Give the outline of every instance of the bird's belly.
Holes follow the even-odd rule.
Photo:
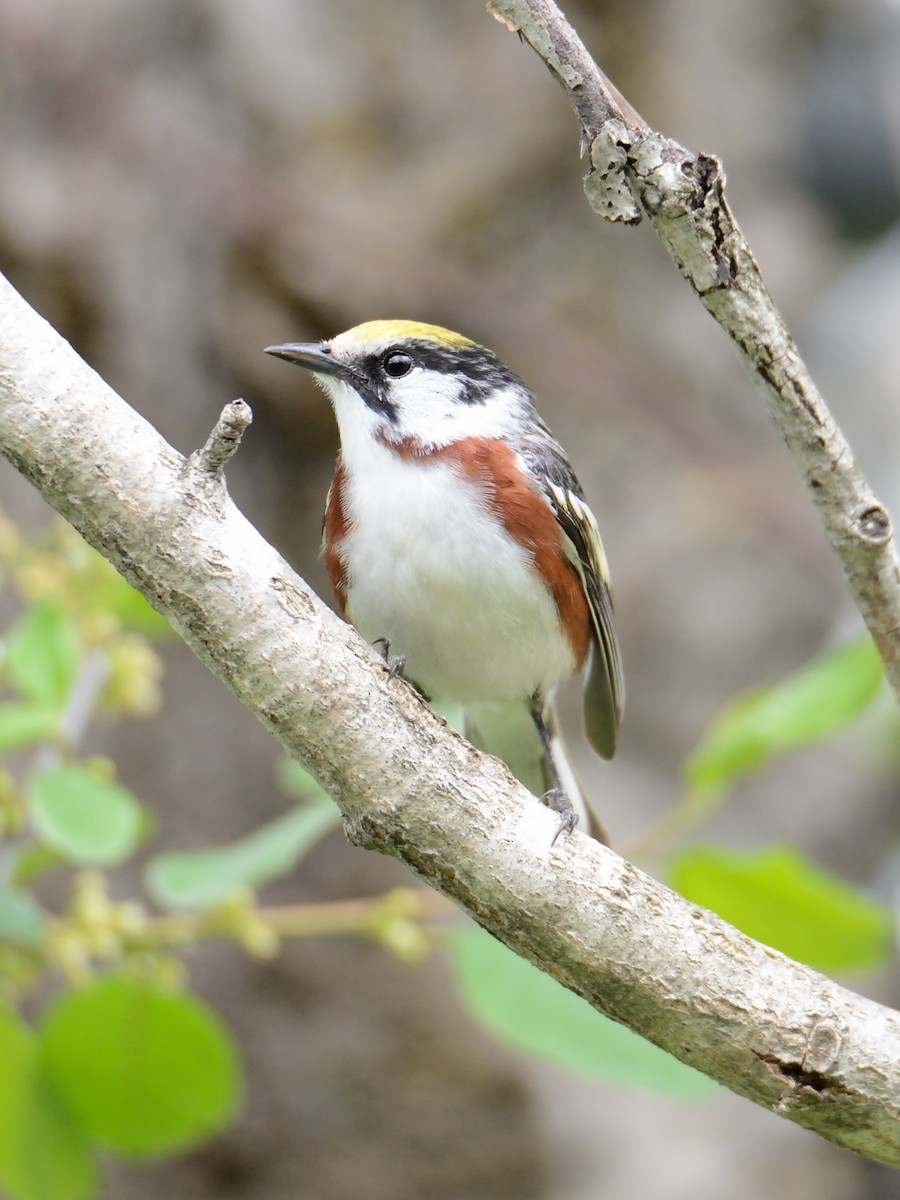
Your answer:
[[[347,614],[366,639],[390,638],[392,654],[406,657],[406,674],[433,698],[465,702],[525,698],[539,692],[544,694],[574,671],[574,657],[560,627],[553,597],[536,574],[530,554],[510,538],[486,504],[480,488],[461,479],[444,463],[421,465],[406,462],[390,487],[370,489],[367,496],[351,495],[352,520],[344,549],[348,570]]]

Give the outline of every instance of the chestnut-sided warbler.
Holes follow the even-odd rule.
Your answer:
[[[430,698],[462,705],[467,735],[479,747],[502,758],[521,782],[561,814],[558,833],[574,828],[579,816],[596,837],[603,834],[586,808],[558,737],[552,703],[555,687],[587,666],[584,704],[586,732],[595,750],[606,759],[613,756],[622,708],[623,686],[606,560],[595,520],[566,456],[537,412],[529,388],[487,348],[438,326],[402,320],[369,321],[323,343],[271,345],[266,352],[311,370],[332,401],[339,427],[341,448],[326,505],[323,551],[339,610],[367,639],[388,644],[405,676]]]

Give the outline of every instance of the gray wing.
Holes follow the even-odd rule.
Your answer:
[[[596,521],[584,498],[580,485],[560,447],[549,435],[534,440],[522,450],[551,505],[564,537],[569,557],[578,571],[590,609],[594,628],[594,641],[585,689],[585,724],[588,737],[595,750],[606,759],[613,757],[624,704],[624,685],[619,647],[614,625],[613,603],[608,567]]]

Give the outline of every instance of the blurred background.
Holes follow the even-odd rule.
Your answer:
[[[304,375],[261,354],[271,342],[318,339],[372,317],[408,317],[445,324],[489,345],[534,386],[542,412],[569,453],[600,521],[613,572],[629,696],[620,757],[601,771],[586,751],[575,755],[617,846],[625,848],[679,799],[679,766],[721,706],[740,691],[778,679],[860,626],[799,478],[731,346],[684,286],[649,227],[611,228],[592,215],[582,193],[577,124],[562,93],[532,52],[470,0],[143,0],[0,0],[0,269],[79,352],[184,454],[199,446],[227,400],[244,396],[256,417],[227,478],[237,504],[324,596],[328,591],[318,553],[321,514],[338,438],[328,406]],[[609,1089],[513,1055],[474,1029],[459,1008],[442,962],[404,967],[373,946],[339,941],[289,944],[275,964],[256,965],[230,946],[193,955],[191,977],[241,1039],[248,1073],[245,1113],[232,1131],[177,1162],[111,1169],[110,1198],[401,1200],[407,1198],[720,1200],[769,1193],[829,1200],[893,1196],[891,1175],[727,1093],[698,1106]],[[688,146],[723,158],[731,205],[818,381],[881,496],[900,512],[900,5],[891,1],[581,0],[566,11],[604,69],[651,124]],[[241,835],[286,806],[273,781],[278,748],[182,645],[166,647],[165,707],[157,717],[97,739],[122,765],[123,778],[160,816],[159,844],[194,848]],[[704,833],[734,845],[791,840],[822,865],[885,896],[896,867],[898,781],[871,722],[827,748],[795,756],[743,787]],[[400,866],[353,849],[336,832],[272,898],[284,902],[373,894],[409,878]],[[10,467],[0,463],[0,502],[29,528],[41,526],[48,513]],[[888,1004],[900,1000],[897,978],[849,982]]]

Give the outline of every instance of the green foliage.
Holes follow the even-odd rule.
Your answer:
[[[195,998],[153,982],[125,976],[108,976],[58,998],[36,1032],[13,1013],[0,1009],[0,1185],[13,1200],[85,1200],[98,1194],[97,1155],[104,1148],[131,1157],[151,1157],[193,1145],[232,1119],[240,1098],[240,1072],[232,1041],[215,1016]]]
[[[38,950],[43,941],[45,920],[43,911],[31,894],[9,886],[0,885],[0,944],[5,942]]]
[[[73,620],[60,604],[53,601],[45,601],[31,607],[9,635],[6,644],[6,665],[11,681],[24,696],[52,710],[61,708],[67,698],[79,664],[80,654],[77,631]]]
[[[0,751],[5,752],[35,744],[56,735],[80,659],[78,636],[74,622],[60,604],[45,600],[29,608],[7,637],[4,644],[4,667],[8,682],[20,693],[22,699],[0,705]]]
[[[156,901],[167,908],[206,908],[221,902],[239,888],[259,886],[287,874],[321,837],[340,823],[340,813],[331,800],[326,798],[297,809],[260,828],[245,838],[225,846],[192,853],[171,853],[158,856],[149,863],[146,872],[147,889]]]
[[[774,686],[745,694],[723,711],[685,765],[686,780],[692,789],[713,794],[727,787],[746,774],[762,767],[779,754],[821,741],[847,726],[874,700],[884,683],[882,663],[868,634],[814,661]]]
[[[280,931],[259,911],[250,889],[285,875],[340,818],[334,805],[296,764],[282,770],[284,789],[307,802],[233,844],[186,854],[162,854],[151,860],[146,874],[149,891],[170,913],[155,917],[140,900],[113,901],[107,871],[130,860],[151,827],[149,816],[106,759],[79,760],[78,744],[95,716],[140,716],[154,711],[159,702],[160,664],[146,637],[168,634],[168,626],[109,566],[61,522],[34,542],[25,542],[0,514],[0,580],[17,588],[25,607],[0,646],[0,753],[15,755],[8,770],[0,764],[0,840],[11,839],[4,849],[5,877],[0,883],[0,1006],[0,1085],[0,1192],[16,1200],[86,1200],[97,1195],[99,1153],[143,1157],[175,1153],[226,1126],[237,1109],[241,1086],[238,1053],[229,1035],[209,1009],[183,990],[182,972],[172,951],[206,936],[231,937],[249,953],[266,956],[276,952]],[[286,911],[288,933],[359,932],[387,943],[412,921],[405,912],[394,913],[389,898],[324,914]],[[47,871],[70,875],[72,899],[66,911],[46,912],[30,889]],[[61,977],[65,983],[33,1029],[12,1007]]]
[[[136,1156],[165,1153],[199,1141],[231,1119],[240,1095],[240,1074],[236,1051],[227,1032],[199,1001],[163,983],[173,966],[154,940],[152,922],[139,904],[110,902],[104,876],[74,874],[71,911],[47,914],[29,888],[47,870],[76,871],[86,866],[110,867],[129,860],[150,824],[140,804],[105,761],[77,761],[78,742],[97,710],[113,716],[144,715],[158,706],[159,662],[143,635],[165,633],[169,626],[97,555],[61,522],[34,542],[25,542],[0,514],[0,568],[25,601],[24,610],[1,644],[0,752],[19,754],[10,771],[0,767],[0,839],[15,839],[4,847],[5,878],[0,885],[0,996],[10,1002],[26,996],[52,972],[82,986],[61,992],[34,1029],[8,1005],[0,1008],[0,1193],[15,1200],[88,1200],[98,1194],[98,1154],[103,1149]],[[118,963],[120,973],[93,978],[98,962]],[[122,973],[133,961],[143,975]]]
[[[676,856],[669,864],[670,884],[688,900],[712,910],[746,934],[822,972],[837,972],[887,965],[891,956],[893,918],[891,910],[843,881],[819,869],[790,847],[773,845],[754,851],[731,851],[716,847],[694,847]]]
[[[458,986],[470,1011],[487,1029],[515,1047],[574,1071],[626,1087],[649,1090],[689,1099],[700,1099],[716,1089],[716,1084],[621,1025],[599,1014],[586,1002],[479,929],[469,928],[456,934],[452,941]]]
[[[57,729],[59,717],[57,710],[26,701],[9,703],[0,705],[0,753],[5,753],[44,741],[52,737]]]
[[[241,1093],[237,1057],[230,1038],[216,1017],[195,998],[156,984],[125,976],[109,976],[59,998],[45,1018],[41,1046],[42,1060],[47,1073],[81,1129],[99,1143],[123,1155],[137,1157],[155,1156],[194,1144],[231,1121]]]
[[[29,805],[36,832],[50,846],[72,863],[83,865],[113,865],[123,862],[129,857],[139,841],[142,825],[140,806],[128,790],[78,765],[63,765],[32,772],[28,788]]]
[[[94,1149],[89,1138],[67,1109],[46,1070],[39,1037],[14,1014],[0,1010],[0,1186],[14,1200],[85,1200],[96,1195],[98,1181]]]
[[[655,829],[644,835],[633,849],[638,859],[662,859],[669,846],[709,818],[736,783],[749,774],[763,770],[786,753],[811,746],[841,732],[885,693],[883,667],[868,634],[824,655],[770,687],[752,690],[727,705],[682,767],[687,787],[680,802]]]

